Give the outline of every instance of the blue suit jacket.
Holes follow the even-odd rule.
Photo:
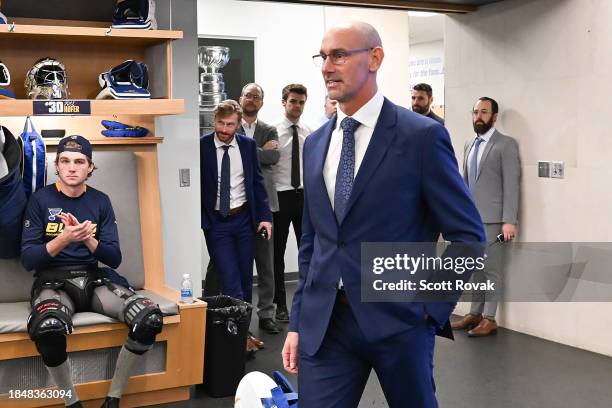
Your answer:
[[[299,283],[294,298],[289,330],[300,332],[300,348],[310,356],[317,352],[327,329],[337,293],[336,286],[341,276],[357,322],[368,340],[375,342],[410,329],[422,321],[426,312],[440,327],[449,329],[448,319],[457,302],[438,303],[390,302],[361,303],[360,272],[361,242],[436,242],[440,232],[446,240],[453,242],[485,242],[483,225],[480,216],[460,174],[448,133],[444,127],[429,119],[400,107],[385,99],[375,130],[355,179],[345,216],[340,225],[336,220],[327,192],[322,173],[335,118],[306,138],[303,152],[305,200],[301,243],[299,254]]]
[[[244,173],[244,182],[248,205],[254,230],[255,230],[259,222],[272,220],[272,215],[270,211],[262,173],[257,158],[257,147],[254,140],[236,133],[235,137],[240,151]],[[217,157],[214,141],[214,132],[200,137],[201,194],[201,226],[205,231],[212,226],[216,218],[214,214],[217,194],[218,182]]]

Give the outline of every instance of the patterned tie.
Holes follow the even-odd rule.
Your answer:
[[[291,184],[293,188],[298,189],[301,184],[300,169],[299,143],[299,138],[297,130],[297,125],[291,125],[292,131],[292,149],[291,172]]]
[[[478,158],[479,148],[480,144],[485,141],[478,135],[474,143],[473,152],[470,162],[470,165],[468,173],[468,184],[470,191],[473,191],[476,182],[478,166]]]
[[[354,133],[360,124],[357,120],[347,116],[342,121],[340,125],[343,131],[343,138],[341,154],[337,172],[334,197],[334,209],[336,217],[339,223],[343,220],[345,213],[347,204],[353,187],[355,164],[355,144]]]
[[[225,145],[221,147],[225,150],[222,158],[221,171],[220,194],[220,204],[219,211],[223,217],[228,217],[230,210],[230,159],[228,151],[230,147],[229,145]]]

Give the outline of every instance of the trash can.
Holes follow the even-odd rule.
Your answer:
[[[206,326],[204,373],[203,387],[206,393],[212,397],[222,397],[233,396],[240,381],[245,373],[246,351],[246,344],[251,317],[252,305],[244,301],[223,295],[206,297],[199,298],[208,303]]]

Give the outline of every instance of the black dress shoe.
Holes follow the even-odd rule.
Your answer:
[[[119,408],[120,399],[119,398],[111,397],[106,397],[106,398],[101,408]]]
[[[270,334],[277,334],[281,332],[282,328],[271,318],[260,318],[259,321],[259,328],[265,331]]]
[[[290,318],[289,313],[286,306],[282,306],[284,307],[277,307],[276,314],[276,320],[280,322],[287,323],[289,322]]]

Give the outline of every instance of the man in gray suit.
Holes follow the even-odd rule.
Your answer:
[[[497,131],[494,126],[498,116],[498,103],[489,97],[482,97],[475,103],[472,114],[473,127],[477,137],[468,141],[465,146],[463,167],[464,179],[473,195],[477,207],[483,220],[488,244],[492,243],[503,236],[503,241],[513,240],[517,233],[520,175],[520,161],[517,141]],[[476,274],[474,279],[489,280],[495,284],[495,292],[475,293],[470,312],[460,320],[452,323],[452,328],[459,330],[469,329],[468,334],[473,337],[486,336],[496,331],[497,327],[495,319],[498,298],[501,292],[503,259],[501,245],[497,243],[487,247],[487,258],[483,273],[479,278]]]
[[[272,212],[278,211],[279,207],[273,173],[273,166],[279,161],[280,155],[278,148],[278,136],[276,128],[265,123],[256,116],[263,105],[264,91],[258,84],[250,83],[243,87],[239,102],[243,110],[242,125],[242,133],[255,139],[257,146],[257,154],[264,178],[265,185],[268,196],[268,201]],[[271,334],[276,334],[282,331],[281,327],[275,322],[274,287],[273,252],[273,241],[258,236],[256,240],[256,247],[255,260],[258,277],[258,299],[257,310],[259,318],[259,328]]]

